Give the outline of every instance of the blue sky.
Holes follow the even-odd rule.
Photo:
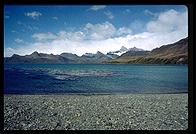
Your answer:
[[[47,53],[59,54],[62,52],[69,52],[81,55],[87,52],[93,52],[100,51],[104,53],[118,49],[123,45],[127,47],[132,47],[134,46],[145,49],[150,50],[161,45],[174,42],[188,35],[188,15],[186,6],[180,5],[98,5],[70,5],[62,6],[64,5],[48,6],[21,6],[4,6],[4,56],[10,56],[14,53],[22,55],[29,54],[35,51]]]

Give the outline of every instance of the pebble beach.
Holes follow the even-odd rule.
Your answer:
[[[71,95],[4,95],[4,130],[184,130],[188,129],[188,93],[182,93],[180,94],[109,94],[79,95],[75,94]]]

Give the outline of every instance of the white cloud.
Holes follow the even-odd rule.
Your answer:
[[[103,22],[105,23],[98,24],[94,24],[94,25],[90,23],[88,23],[84,26],[86,27],[84,28],[88,38],[91,39],[101,40],[102,39],[110,38],[115,34],[116,30],[116,29],[112,24],[108,22]]]
[[[111,13],[113,12],[107,11],[103,13],[110,19],[113,19],[114,17],[115,16]]]
[[[29,54],[35,51],[51,54],[49,53],[58,54],[65,52],[69,52],[74,53],[80,56],[86,52],[91,53],[95,53],[98,51],[100,51],[106,54],[107,52],[112,51],[118,50],[123,46],[130,48],[136,46],[134,47],[142,48],[146,50],[150,50],[157,47],[178,41],[180,39],[184,38],[184,36],[182,36],[178,33],[177,32],[166,34],[160,34],[154,33],[145,32],[133,35],[128,35],[121,37],[110,38],[101,40],[83,40],[77,41],[71,40],[67,40],[59,38],[53,40],[49,42],[38,42],[30,44],[27,46],[20,47],[12,51],[8,50],[6,51],[7,57],[8,55],[10,56],[15,53],[17,54],[24,55]]]
[[[127,35],[128,34],[132,34],[132,30],[129,28],[125,27],[121,27],[117,30],[116,35],[118,36]]]
[[[81,31],[73,32],[60,31],[57,35],[58,35],[58,39],[66,40],[79,41],[84,39],[85,38],[85,34],[82,32]]]
[[[32,37],[39,41],[52,40],[57,38],[57,36],[49,32],[47,33],[36,33],[32,35]]]
[[[145,27],[145,23],[139,20],[135,20],[131,22],[130,27],[132,29],[133,33],[137,34],[138,33],[144,32],[146,30]]]
[[[106,6],[104,5],[93,5],[95,6],[91,6],[90,10],[94,10],[95,11],[106,8]]]
[[[19,21],[17,21],[17,24],[23,27],[22,31],[25,32],[32,31],[40,29],[39,28],[33,25],[27,24],[23,22]]]
[[[155,17],[159,14],[157,13],[151,12],[150,10],[146,9],[145,11],[144,9],[144,14],[149,15]]]
[[[27,16],[33,19],[38,19],[41,15],[42,17],[42,13],[35,11],[31,12],[29,12],[25,13],[25,16]]]
[[[129,28],[125,27],[121,27],[118,29],[114,27],[114,25],[106,21],[107,22],[95,24],[87,23],[81,30],[77,31],[72,30],[72,32],[70,31],[60,31],[56,34],[48,33],[34,33],[32,37],[37,40],[41,41],[46,40],[44,41],[57,39],[68,40],[76,41],[85,40],[101,40],[120,36],[130,34],[132,33],[132,30]]]
[[[154,32],[165,33],[175,31],[179,31],[179,30],[183,32],[186,32],[188,28],[188,13],[186,12],[182,13],[180,12],[176,12],[178,11],[172,9],[170,10],[169,10],[165,12],[160,13],[157,19],[158,20],[148,22],[147,25],[147,30],[150,32]]]
[[[17,43],[24,43],[24,41],[22,39],[18,38],[16,38],[15,41]]]
[[[60,38],[55,39],[49,42],[38,42],[30,44],[27,46],[20,47],[11,51],[6,51],[6,54],[10,56],[14,53],[18,54],[23,55],[29,54],[35,51],[51,54],[50,53],[56,54],[60,54],[64,52],[69,52],[74,53],[80,56],[86,52],[91,53],[95,53],[98,51],[100,51],[106,54],[107,52],[112,51],[118,50],[123,46],[130,48],[136,46],[134,47],[142,48],[148,50],[158,47],[164,44],[168,44],[177,41],[183,37],[179,38],[179,36],[177,33],[163,34],[161,35],[154,33],[145,32],[143,33],[132,35],[127,35],[123,37],[119,37],[111,38],[100,40],[83,40],[77,41],[71,40],[67,40]]]

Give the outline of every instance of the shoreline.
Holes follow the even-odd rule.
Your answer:
[[[82,95],[86,96],[97,95],[141,95],[139,94],[145,95],[152,94],[150,95],[154,95],[158,94],[156,95],[163,94],[188,94],[188,90],[187,92],[185,91],[181,92],[167,92],[163,93],[165,92],[159,93],[160,92],[154,93],[143,93],[135,92],[137,93],[125,92],[109,93],[33,93],[35,94],[31,93],[32,94],[28,93],[23,94],[17,93],[18,94],[14,93],[7,93],[5,94],[4,92],[4,96],[7,95]]]
[[[42,130],[46,129],[53,130],[186,130],[188,127],[188,93],[183,93],[179,94],[116,94],[88,95],[21,95],[4,95],[4,130]]]

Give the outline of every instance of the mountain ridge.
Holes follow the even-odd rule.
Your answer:
[[[109,63],[121,63],[144,64],[188,64],[188,37],[186,37],[176,42],[171,44],[163,45],[161,47],[153,49],[154,50],[149,51],[145,51],[138,53],[137,54],[132,52],[133,53],[128,52],[113,60],[106,62]]]
[[[154,50],[149,51],[134,47],[129,49],[123,46],[119,50],[111,52],[111,51],[106,54],[104,54],[99,51],[98,50],[95,54],[91,53],[86,53],[81,56],[75,55],[77,54],[67,53],[62,53],[59,55],[40,53],[36,51],[31,54],[22,56],[15,54],[14,54],[10,57],[5,57],[4,59],[4,63],[42,63],[47,64],[45,63],[56,64],[56,63],[63,64],[79,64],[84,63],[88,64],[101,63],[108,64],[119,63],[132,64],[130,63],[143,64],[188,64],[188,37],[183,39],[182,39],[172,44],[164,45],[158,48],[152,49]],[[119,52],[117,51],[125,52],[120,55],[115,54],[114,52]]]

